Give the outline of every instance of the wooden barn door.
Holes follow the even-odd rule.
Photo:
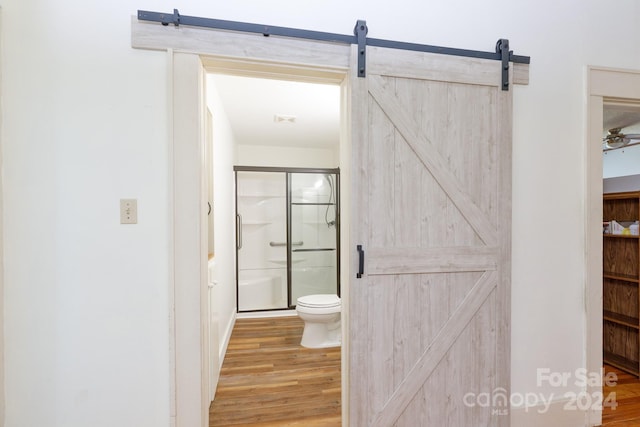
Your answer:
[[[508,402],[510,353],[511,129],[511,91],[501,91],[501,62],[435,54],[367,47],[366,78],[352,77],[352,204],[351,241],[364,249],[364,275],[351,281],[349,301],[350,389],[350,426],[432,426],[436,427],[509,426]]]

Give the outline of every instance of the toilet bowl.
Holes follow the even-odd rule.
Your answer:
[[[325,294],[301,296],[297,300],[296,310],[298,315],[304,322],[304,329],[301,344],[303,347],[314,348],[323,348],[340,346],[341,340],[341,303],[340,299],[337,295]]]

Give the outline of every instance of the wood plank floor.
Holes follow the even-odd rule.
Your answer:
[[[238,319],[234,328],[222,369],[215,399],[210,408],[210,427],[239,426],[268,427],[337,427],[341,425],[341,403],[340,348],[322,349],[307,349],[299,345],[303,327],[302,321],[296,317],[261,319]],[[616,392],[617,409],[603,408],[603,427],[640,427],[640,382],[638,378],[607,365],[604,372],[615,372],[618,377],[617,386],[603,388],[604,395]]]
[[[320,349],[307,349],[299,345],[304,324],[297,316],[289,317],[250,319],[238,319],[234,327],[222,368],[215,398],[210,408],[210,427],[237,426],[283,427],[288,426],[341,426],[341,393],[340,348]]]
[[[604,407],[602,419],[604,427],[636,427],[640,426],[640,380],[636,377],[611,366],[605,364],[605,373],[610,372],[614,372],[618,378],[617,385],[609,387],[605,385],[603,388],[603,393],[605,397],[611,392],[615,392],[616,401],[618,405],[615,409]]]

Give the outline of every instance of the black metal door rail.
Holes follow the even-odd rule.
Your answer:
[[[513,54],[509,47],[509,39],[499,39],[496,44],[495,51],[491,52],[461,49],[386,40],[366,37],[368,30],[365,20],[358,20],[354,29],[354,35],[348,35],[265,25],[181,15],[176,8],[172,13],[164,13],[138,10],[138,19],[142,21],[158,22],[165,26],[172,24],[176,26],[180,25],[261,34],[266,37],[273,35],[278,36],[347,44],[358,44],[358,77],[366,77],[366,46],[372,46],[457,56],[486,59],[500,61],[502,72],[502,90],[509,90],[508,72],[509,68],[509,62],[524,64],[530,64],[530,57]]]

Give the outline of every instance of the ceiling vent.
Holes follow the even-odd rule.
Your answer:
[[[296,116],[290,115],[276,114],[274,117],[274,122],[279,123],[295,123],[296,121]]]

